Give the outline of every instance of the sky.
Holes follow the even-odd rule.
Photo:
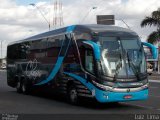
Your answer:
[[[19,5],[27,5],[31,3],[36,3],[40,1],[45,2],[50,2],[52,0],[16,0],[16,3]]]
[[[111,15],[111,14],[115,15],[116,21],[116,26],[127,27],[122,21],[123,20],[129,25],[131,29],[135,31],[141,37],[142,41],[145,41],[150,33],[157,29],[154,27],[149,27],[141,28],[140,25],[141,21],[147,16],[150,16],[152,11],[157,10],[160,5],[160,0],[60,0],[63,4],[63,10],[64,26],[75,24],[96,24],[96,15]],[[34,7],[29,5],[31,3],[35,3],[36,5],[43,14],[46,19],[51,23],[51,29],[54,29],[52,21],[53,21],[53,4],[55,0],[0,0],[0,41],[4,40],[3,41],[3,47],[2,51],[3,51],[2,57],[6,57],[6,51],[7,45],[11,42],[23,39],[43,32],[48,31],[48,24],[38,10]],[[97,7],[97,9],[92,9],[92,7]]]

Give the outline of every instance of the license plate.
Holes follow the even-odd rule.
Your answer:
[[[125,94],[124,99],[131,99],[132,97],[132,95],[126,95]]]

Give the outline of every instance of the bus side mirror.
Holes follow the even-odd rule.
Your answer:
[[[158,50],[157,49],[153,44],[145,42],[142,42],[142,45],[147,47],[151,49],[151,51],[153,59],[158,59]]]

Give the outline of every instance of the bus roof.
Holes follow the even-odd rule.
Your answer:
[[[60,34],[65,33],[78,31],[83,32],[89,32],[87,33],[95,32],[99,33],[100,32],[125,32],[130,33],[134,35],[138,35],[135,32],[129,29],[124,28],[116,26],[106,25],[92,24],[88,24],[86,25],[74,25],[58,29],[49,31],[47,32],[36,35],[22,40],[10,43],[9,45],[17,44],[20,43],[30,41],[38,40],[44,38],[53,36],[57,34]]]

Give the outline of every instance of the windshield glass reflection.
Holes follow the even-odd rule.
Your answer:
[[[138,74],[143,73],[146,71],[146,66],[144,52],[139,39],[137,38],[119,38],[119,39],[116,37],[99,37],[101,48],[102,56],[102,60],[101,60],[103,75],[108,76],[118,77],[125,76],[138,76]]]

